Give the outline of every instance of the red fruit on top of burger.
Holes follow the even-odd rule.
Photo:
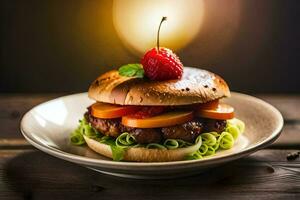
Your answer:
[[[157,47],[154,48],[146,52],[146,53],[143,58],[142,57],[141,63],[143,66],[145,74],[149,79],[158,81],[175,79],[179,79],[182,77],[183,71],[183,65],[175,53],[174,53],[169,49],[163,47],[159,47],[159,35],[160,29],[162,22],[166,20],[168,18],[164,17],[163,17],[161,21],[158,29],[157,38]]]

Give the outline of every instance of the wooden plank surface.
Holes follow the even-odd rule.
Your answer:
[[[5,138],[21,138],[22,136],[19,130],[19,127],[20,121],[23,115],[29,110],[33,107],[41,103],[46,101],[57,97],[62,96],[62,94],[25,94],[1,94],[0,97],[0,124],[5,124],[5,126],[0,126],[0,137]]]
[[[276,107],[282,114],[285,120],[288,121],[300,121],[300,111],[299,113],[300,107],[300,95],[274,95],[269,94],[271,95],[254,95],[262,99]]]
[[[50,156],[36,150],[24,152],[11,150],[0,151],[0,199],[5,199],[9,197],[14,197],[11,199],[19,199],[23,198],[32,199],[124,199],[197,199],[201,198],[206,199],[252,199],[256,198],[263,199],[296,199],[300,197],[300,160],[286,162],[286,154],[292,150],[262,150],[248,157],[211,170],[205,173],[184,178],[165,180],[139,180],[119,178],[101,174],[59,159]]]
[[[290,123],[286,122],[283,128],[283,130],[280,136],[270,147],[271,148],[300,148],[300,122],[298,123]]]

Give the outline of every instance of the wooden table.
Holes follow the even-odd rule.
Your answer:
[[[255,199],[300,199],[300,159],[287,161],[286,156],[288,152],[300,151],[300,95],[256,95],[277,107],[283,114],[285,121],[285,125],[281,136],[273,145],[250,156],[196,176],[169,180],[137,180],[114,177],[98,173],[72,163],[55,158],[39,151],[26,142],[19,130],[19,123],[23,114],[36,104],[58,96],[48,94],[36,95],[2,94],[0,100],[0,199],[87,199],[153,199],[157,198],[166,199]]]

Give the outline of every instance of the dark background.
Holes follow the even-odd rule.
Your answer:
[[[0,0],[1,29],[0,86],[0,92],[71,92],[86,91],[91,81],[104,71],[132,62],[139,62],[140,56],[135,55],[122,44],[114,28],[112,18],[112,0],[76,0],[72,1],[62,0]],[[221,1],[213,0],[205,0],[205,6],[206,12],[202,28],[195,40],[177,53],[186,66],[193,66],[207,69],[219,74],[228,82],[232,90],[250,93],[295,93],[300,92],[299,68],[300,60],[299,42],[300,30],[300,0],[225,0]],[[232,14],[236,8],[236,4],[240,9],[238,17]]]

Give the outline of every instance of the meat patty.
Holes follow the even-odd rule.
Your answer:
[[[161,130],[165,139],[181,139],[188,142],[192,142],[199,136],[202,131],[203,127],[203,123],[197,120],[193,120],[193,121],[186,122],[186,123],[174,126],[163,128]]]
[[[86,119],[90,122],[92,127],[93,127],[103,134],[107,136],[110,136],[115,138],[119,136],[120,135],[122,131],[122,127],[120,127],[121,123],[120,124],[121,120],[119,119],[102,119],[94,117],[89,113],[86,113],[85,116]]]
[[[135,139],[137,143],[141,144],[154,143],[159,143],[162,139],[162,134],[160,130],[161,129],[145,128],[143,129],[139,128],[135,128],[128,131]]]
[[[92,127],[93,127],[103,134],[112,137],[117,138],[121,133],[126,132],[127,132],[132,135],[139,144],[154,143],[158,143],[160,142],[162,138],[162,133],[161,135],[160,129],[144,128],[145,129],[127,127],[121,124],[121,120],[119,119],[104,119],[93,117],[88,111],[85,115],[86,119],[90,122]]]
[[[210,132],[215,131],[219,133],[223,131],[226,127],[226,120],[217,120],[197,118],[191,121],[178,125],[169,127],[161,128],[137,128],[127,127],[121,124],[121,118],[115,119],[102,119],[94,117],[88,111],[85,115],[85,118],[90,122],[92,126],[104,135],[116,138],[122,133],[127,132],[133,136],[139,144],[155,143],[159,143],[163,139],[181,139],[188,142],[192,142],[203,132]]]
[[[204,125],[203,130],[205,132],[215,132],[220,133],[224,131],[226,127],[227,123],[227,121],[225,120],[218,120],[210,119],[207,119],[203,120]]]

